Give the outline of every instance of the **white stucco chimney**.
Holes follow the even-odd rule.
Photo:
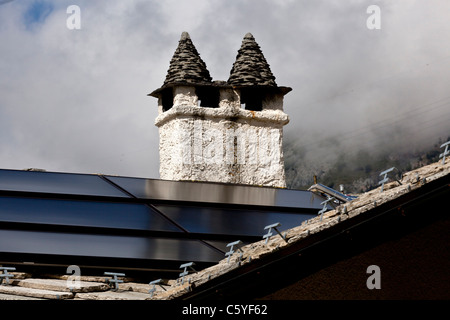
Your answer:
[[[282,144],[283,136],[283,126],[289,122],[289,117],[283,110],[283,97],[292,89],[287,87],[278,87],[267,63],[257,43],[251,33],[245,36],[234,63],[228,81],[212,81],[210,74],[187,33],[183,32],[177,48],[172,58],[167,76],[162,87],[149,94],[158,98],[158,115],[154,124],[159,128],[160,142],[160,179],[174,180],[207,181],[278,187],[286,187]]]

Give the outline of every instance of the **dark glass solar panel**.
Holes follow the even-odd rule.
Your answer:
[[[279,189],[276,193],[275,202],[275,206],[286,207],[294,207],[320,210],[323,206],[320,204],[324,199],[320,197],[315,196],[312,192],[308,191],[297,190],[283,189]]]
[[[156,205],[157,209],[186,229],[190,232],[210,234],[214,234],[256,236],[262,236],[265,232],[264,227],[277,222],[281,223],[280,231],[299,226],[303,221],[318,215],[308,214],[298,214],[278,212],[237,209],[213,208],[206,207],[184,206]]]
[[[5,170],[0,170],[0,191],[17,191],[28,192],[49,193],[78,195],[120,197],[123,198],[128,196],[97,175],[60,173],[31,171]]]
[[[187,262],[191,261],[202,262],[216,262],[223,258],[223,255],[199,241],[183,239],[150,238],[138,237],[83,234],[13,230],[0,230],[0,252],[44,254],[55,254],[81,256],[145,259],[167,260]]]
[[[0,191],[10,191],[0,196],[0,221],[5,229],[0,231],[0,252],[62,255],[183,261],[216,262],[224,257],[214,247],[227,252],[226,243],[239,240],[239,236],[262,237],[267,232],[263,227],[277,222],[281,223],[280,231],[300,225],[302,221],[317,215],[314,211],[322,209],[320,197],[314,197],[312,192],[250,186],[199,182],[184,182],[150,179],[61,173],[8,170],[0,170]],[[147,237],[145,232],[134,232],[134,230],[165,232],[163,238]],[[186,230],[191,233],[198,233],[206,242],[184,237]],[[85,196],[127,198],[126,202],[116,199],[92,199]],[[133,200],[133,196],[149,203],[155,205],[158,212],[140,201]],[[119,235],[113,235],[113,229],[126,229]],[[70,226],[63,232],[57,232],[59,226]],[[82,227],[112,228],[110,230],[88,229]],[[55,194],[50,198],[41,195],[45,193]],[[26,194],[12,194],[12,192],[29,192]],[[75,195],[70,201],[65,195]],[[80,234],[74,233],[80,229]]]
[[[311,192],[307,191],[281,189],[261,187],[213,183],[197,182],[172,181],[137,178],[121,177],[113,177],[107,176],[107,178],[136,197],[143,199],[149,199],[169,201],[182,201],[212,203],[233,204],[298,208],[322,209],[320,203],[324,199],[313,198]]]
[[[58,225],[84,226],[158,231],[182,231],[150,208],[143,204],[115,203],[92,201],[70,200],[44,199],[9,197],[0,197],[0,221],[34,223]]]

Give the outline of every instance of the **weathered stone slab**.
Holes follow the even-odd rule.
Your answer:
[[[104,276],[86,276],[80,275],[79,277],[79,281],[88,282],[109,283],[109,279],[113,278],[112,277],[103,275]],[[74,276],[72,275],[64,275],[50,274],[46,274],[41,277],[42,278],[49,279],[53,279],[66,280]],[[126,282],[131,282],[135,281],[135,279],[127,277],[120,277],[120,279],[125,281]]]
[[[9,272],[14,275],[14,277],[10,279],[23,279],[30,278],[32,275],[30,273],[20,272]]]
[[[143,293],[149,293],[149,290],[153,288],[153,285],[151,285],[144,283],[135,283],[132,282],[128,283],[120,283],[119,286],[119,290],[128,291],[138,292]],[[156,291],[165,291],[158,285],[156,285]],[[162,285],[162,287],[166,288],[166,289],[171,287],[167,285]]]
[[[144,300],[148,299],[151,295],[145,293],[129,291],[122,291],[117,291],[94,292],[84,293],[76,293],[75,299],[86,300]]]
[[[49,299],[69,299],[73,298],[73,294],[69,292],[54,291],[29,288],[17,286],[0,286],[0,293],[4,294],[21,296],[24,297],[29,297]]]
[[[80,275],[79,278],[80,281],[91,282],[107,283],[106,282],[109,277],[105,276],[86,276]],[[66,280],[70,278],[68,277],[73,277],[73,275],[64,275],[50,274],[49,274],[42,275],[42,278],[49,279],[53,279]]]
[[[0,294],[0,300],[46,300],[41,298],[26,297],[17,295],[7,294]]]
[[[82,292],[101,291],[105,291],[110,288],[108,284],[104,283],[91,282],[79,281],[79,288],[73,287],[75,288],[70,289],[66,280],[50,279],[22,279],[24,280],[15,281],[14,284],[18,286],[37,289],[58,291],[67,292]]]
[[[165,291],[161,291],[152,297],[148,296],[147,300],[168,300],[173,299],[189,292],[192,290],[193,285],[190,284],[186,282],[182,285],[179,285],[175,287],[172,287],[171,290]]]

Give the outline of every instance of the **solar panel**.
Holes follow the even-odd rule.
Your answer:
[[[273,207],[321,209],[320,202],[323,200],[312,197],[312,193],[307,191],[281,189],[273,188],[202,182],[172,181],[140,178],[118,177],[106,176],[106,178],[132,194],[138,198],[155,200],[212,203],[224,204],[247,205]]]
[[[28,171],[10,170],[0,170],[0,191],[13,191],[26,192],[49,193],[76,195],[101,196],[126,198],[130,197],[96,175],[59,173],[51,172]]]
[[[13,230],[0,230],[0,252],[9,253],[22,253],[62,255],[68,255],[90,257],[104,257],[182,261],[216,262],[223,258],[222,254],[202,243],[196,240],[140,237],[67,233]]]
[[[275,206],[284,207],[300,208],[309,209],[321,209],[323,205],[319,204],[324,200],[322,198],[314,196],[314,194],[308,191],[287,189],[280,189],[276,191]]]
[[[15,197],[0,197],[0,221],[59,225],[82,226],[112,228],[144,230],[159,231],[182,231],[160,215],[144,204],[120,203],[93,201],[71,200],[47,199]]]
[[[280,231],[300,225],[305,220],[315,216],[321,208],[321,197],[314,197],[312,192],[263,187],[202,182],[185,182],[114,176],[7,170],[0,170],[0,253],[42,255],[55,255],[95,257],[124,258],[179,262],[177,261],[216,262],[222,259],[228,243],[238,240],[249,241],[254,238],[262,238],[265,226],[278,222],[282,224]]]
[[[264,232],[264,227],[269,224],[279,222],[282,224],[281,230],[283,230],[300,225],[302,221],[306,220],[317,215],[308,213],[304,214],[298,213],[299,214],[271,211],[264,211],[241,209],[229,209],[217,207],[213,208],[209,207],[183,206],[157,205],[155,207],[164,214],[190,232],[197,233],[230,235],[261,236]]]

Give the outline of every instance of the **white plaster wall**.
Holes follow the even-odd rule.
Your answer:
[[[288,123],[289,119],[279,106],[273,105],[273,109],[258,111],[245,110],[240,108],[238,92],[231,89],[221,90],[221,101],[218,108],[208,108],[198,107],[194,88],[190,87],[175,88],[174,95],[174,106],[169,110],[160,114],[154,123],[159,127],[160,139],[160,178],[171,180],[186,180],[219,182],[245,184],[276,187],[286,187],[285,178],[283,152],[282,148],[283,126]],[[283,101],[276,97],[278,102]]]

